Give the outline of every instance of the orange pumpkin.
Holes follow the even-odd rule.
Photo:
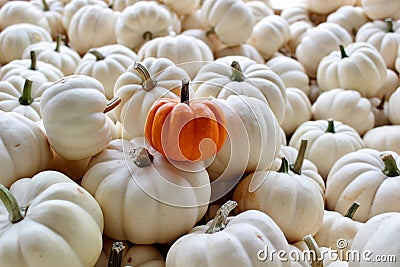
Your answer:
[[[189,82],[186,80],[182,80],[181,100],[163,98],[157,101],[150,110],[145,125],[145,136],[147,140],[154,149],[161,153],[169,159],[179,161],[201,161],[211,157],[217,153],[223,145],[226,138],[225,124],[226,120],[222,110],[212,100],[204,99],[191,99],[189,102]]]

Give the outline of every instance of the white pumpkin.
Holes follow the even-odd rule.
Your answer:
[[[330,120],[317,120],[313,121],[307,121],[300,125],[293,134],[289,142],[289,145],[298,149],[300,148],[302,138],[308,140],[308,146],[305,153],[305,157],[313,162],[317,167],[320,174],[325,180],[327,177],[333,164],[340,158],[346,154],[360,149],[364,147],[364,144],[360,136],[355,129],[338,121]]]
[[[254,46],[247,44],[240,44],[240,45],[228,47],[224,47],[220,49],[216,50],[214,54],[216,59],[219,58],[227,56],[243,56],[255,61],[256,62],[262,64],[265,62],[263,57],[262,56]]]
[[[78,9],[71,19],[69,23],[67,34],[69,38],[69,45],[77,51],[82,56],[91,48],[116,43],[115,25],[119,14],[117,11],[113,11],[112,9],[103,7],[99,5],[87,5]]]
[[[144,43],[154,38],[168,35],[171,30],[172,24],[172,16],[169,11],[156,1],[139,1],[125,8],[121,13],[116,22],[115,28],[117,43],[121,44],[137,52]]]
[[[177,35],[173,36],[158,37],[147,42],[138,50],[138,56],[141,61],[148,57],[161,58],[159,57],[167,58],[174,62],[178,66],[186,71],[191,79],[195,77],[199,69],[205,64],[215,59],[210,48],[203,41],[199,40],[194,37],[186,35]]]
[[[400,256],[400,245],[395,240],[399,239],[400,227],[400,212],[389,212],[375,216],[366,222],[364,226],[360,229],[355,237],[350,250],[364,252],[364,257],[349,260],[349,267],[364,267],[377,266],[394,267],[398,266],[398,260]],[[392,239],[394,241],[387,241]]]
[[[81,75],[71,75],[57,81],[50,85],[42,95],[40,104],[40,108],[46,133],[50,143],[55,152],[65,159],[74,160],[79,160],[88,158],[102,151],[108,144],[111,139],[111,133],[104,113],[107,106],[107,99],[104,94],[104,88],[98,80],[89,76]]]
[[[340,7],[342,6],[349,5],[351,6],[355,4],[356,0],[338,0],[334,1],[314,0],[306,0],[306,5],[310,11],[314,12],[315,13],[324,15],[329,14],[335,11]]]
[[[272,69],[276,73],[277,73],[284,83],[287,88],[292,87],[300,89],[307,95],[309,94],[310,90],[310,80],[306,72],[304,66],[300,62],[295,59],[281,54],[278,54],[266,62],[266,65]]]
[[[387,69],[387,74],[385,83],[378,91],[375,96],[378,98],[382,98],[384,95],[387,100],[395,90],[399,87],[400,87],[400,77],[398,73],[394,70],[390,69]]]
[[[43,79],[37,79],[33,80],[25,79],[19,76],[15,75],[4,81],[0,81],[0,110],[8,112],[16,112],[21,114],[33,121],[37,121],[41,119],[40,108],[40,99],[42,94],[46,90],[50,83]]]
[[[396,21],[392,21],[392,19],[386,19],[385,21],[381,20],[377,20],[370,22],[366,23],[359,28],[356,35],[355,42],[365,42],[373,45],[382,56],[384,60],[387,67],[391,69],[395,69],[395,62],[397,55],[397,51],[400,44],[400,22]]]
[[[361,5],[364,11],[368,17],[372,20],[391,18],[396,19],[394,20],[400,19],[400,2],[395,0],[359,0],[361,1]]]
[[[184,266],[203,267],[229,266],[236,267],[251,266],[255,267],[268,266],[291,266],[290,258],[286,261],[282,261],[277,257],[270,257],[270,251],[280,251],[287,252],[291,250],[281,230],[278,226],[269,216],[262,212],[254,210],[243,212],[235,216],[228,216],[229,212],[236,206],[236,202],[232,201],[228,201],[217,213],[216,217],[205,225],[196,226],[191,231],[174,242],[168,251],[166,259],[166,267]],[[188,247],[197,248],[188,250]],[[213,247],[212,251],[208,248]]]
[[[266,60],[271,58],[285,43],[289,41],[290,37],[290,32],[289,25],[286,20],[281,17],[277,15],[271,15],[265,17],[258,22],[254,27],[251,36],[248,38],[247,43],[253,45],[260,53]],[[268,43],[268,45],[264,44]]]
[[[2,266],[7,267],[40,267],[60,266],[67,267],[74,266],[78,267],[93,266],[100,255],[102,247],[103,217],[99,205],[93,197],[84,189],[66,176],[56,171],[43,171],[30,178],[26,178],[16,181],[8,191],[4,186],[0,186],[1,194],[3,202],[0,206],[0,241],[0,259]]]
[[[0,178],[0,183],[7,187],[17,180],[26,177],[30,177],[41,171],[48,169],[52,161],[52,153],[46,136],[36,124],[33,121],[18,113],[0,111],[0,129],[2,129],[0,137],[2,146],[1,163],[2,174]]]
[[[207,25],[205,25],[201,18],[201,9],[197,9],[197,10],[190,14],[188,14],[184,16],[181,19],[182,27],[182,31],[193,29],[201,29],[207,31],[208,31],[208,29]]]
[[[22,55],[22,59],[30,59],[30,51],[34,51],[36,55],[36,59],[42,62],[48,63],[53,65],[57,68],[62,71],[65,76],[72,75],[81,59],[81,56],[73,49],[67,46],[62,44],[61,35],[58,35],[56,42],[41,42],[29,45],[25,50]]]
[[[259,210],[270,216],[282,230],[288,242],[296,242],[301,240],[306,234],[315,234],[320,228],[323,222],[324,208],[324,182],[322,178],[318,173],[316,166],[309,161],[303,165],[305,151],[307,142],[304,142],[299,152],[295,151],[290,151],[288,158],[283,157],[281,161],[281,166],[279,170],[275,171],[264,170],[255,172],[243,178],[234,190],[233,198],[238,204],[238,213],[253,209]]]
[[[245,1],[245,6],[247,6],[252,14],[254,19],[254,23],[256,24],[257,23],[262,19],[267,16],[274,15],[274,9],[268,3],[261,1],[256,0],[253,0],[249,1]]]
[[[176,13],[180,16],[193,13],[194,12],[200,8],[201,2],[200,0],[161,0],[161,2],[168,6]]]
[[[310,17],[310,11],[306,5],[300,4],[296,4],[296,5],[283,9],[280,15],[280,16],[286,20],[289,24],[290,25],[296,22],[301,21],[311,22]]]
[[[327,119],[333,119],[339,121],[352,127],[362,136],[365,132],[374,127],[375,121],[375,117],[372,108],[371,102],[366,98],[362,97],[358,91],[352,90],[347,90],[339,88],[335,88],[321,93],[312,106],[312,116],[314,120]]]
[[[389,120],[392,124],[399,125],[400,125],[400,112],[398,104],[400,100],[400,87],[398,87],[391,95],[388,100],[387,107],[387,112]]]
[[[399,48],[397,52],[397,56],[395,62],[395,68],[398,73],[400,73],[400,45]],[[1,37],[1,33],[0,35]]]
[[[196,38],[201,40],[208,45],[208,46],[215,55],[216,51],[222,50],[226,48],[226,49],[230,49],[228,47],[222,43],[221,42],[218,38],[218,37],[213,34],[208,34],[210,33],[203,29],[189,29],[182,32],[180,33],[183,35],[188,35]],[[239,46],[235,46],[233,48],[237,47]],[[240,44],[239,47],[241,46]]]
[[[195,93],[195,97],[207,97],[211,96],[217,98],[225,99],[231,95],[244,95],[257,98],[268,103],[275,115],[279,124],[283,121],[286,104],[286,88],[281,78],[267,66],[264,64],[258,64],[254,61],[242,56],[229,56],[217,59],[213,62],[207,64],[199,70],[198,74],[192,82]]]
[[[357,6],[348,5],[344,5],[339,8],[334,12],[328,15],[326,21],[329,22],[335,23],[341,26],[347,30],[354,40],[358,30],[363,25],[370,21],[361,7]]]
[[[69,26],[71,19],[76,13],[80,8],[89,5],[98,5],[107,8],[108,6],[107,2],[102,0],[66,0],[69,1],[65,4],[63,14],[62,23],[66,31],[67,32],[68,32]]]
[[[322,58],[318,66],[317,73],[317,79],[319,86],[322,91],[326,91],[336,88],[350,89],[358,91],[363,97],[374,97],[378,91],[385,83],[387,75],[386,66],[382,57],[372,45],[364,42],[357,42],[349,45],[347,47],[340,45],[328,55]]]
[[[297,88],[289,87],[286,90],[286,102],[287,100],[286,106],[285,115],[281,126],[287,136],[289,136],[303,123],[312,119],[312,111],[311,107],[312,107],[311,103],[307,95],[301,90]]]
[[[291,53],[291,54],[295,55],[295,51],[301,40],[306,34],[308,29],[314,28],[314,25],[309,21],[301,20],[293,23],[289,25],[290,37],[288,41],[285,45],[285,46]]]
[[[297,46],[295,52],[296,58],[302,63],[305,68],[307,73],[311,78],[315,78],[317,74],[317,69],[321,59],[333,51],[337,50],[340,45],[346,46],[352,43],[352,37],[345,29],[337,24],[329,22],[324,22],[315,27],[310,28],[305,32]]]
[[[345,155],[341,158],[333,165],[326,182],[326,205],[327,209],[336,211],[343,214],[354,201],[360,202],[360,206],[355,214],[353,218],[358,221],[364,222],[376,215],[381,213],[394,211],[398,212],[400,207],[397,189],[399,186],[399,180],[400,172],[399,170],[400,158],[397,153],[390,151],[386,151],[382,152],[374,149],[366,148]]]
[[[104,88],[107,99],[112,99],[114,96],[114,89],[115,83],[119,76],[125,72],[128,67],[138,60],[137,54],[124,45],[116,44],[109,45],[105,45],[100,47],[90,49],[82,58],[75,69],[74,74],[91,76],[101,82]]]
[[[182,69],[176,66],[171,60],[164,58],[155,58],[149,57],[140,62],[137,62],[128,67],[125,73],[121,74],[116,81],[114,89],[114,94],[121,98],[121,102],[113,111],[118,121],[126,133],[121,137],[125,139],[125,135],[131,138],[144,136],[144,128],[147,115],[155,101],[162,97],[173,98],[177,98],[180,94],[180,89],[183,79],[190,80],[188,74]]]
[[[56,39],[57,35],[65,35],[66,33],[65,29],[62,23],[64,11],[64,7],[65,5],[62,1],[56,0],[33,0],[29,2],[31,2],[33,6],[43,11],[43,15],[46,20],[47,20],[49,27],[49,31],[51,34],[53,39]]]
[[[389,119],[387,113],[387,105],[386,96],[384,96],[380,99],[375,97],[374,98],[370,98],[369,100],[372,106],[372,111],[374,114],[374,121],[375,119],[374,127],[376,127],[390,124]]]
[[[249,7],[246,6],[242,0],[222,0],[218,1],[210,0],[204,0],[201,7],[201,18],[204,24],[214,32],[223,43],[229,46],[232,46],[244,43],[251,35],[255,21],[252,13]],[[236,30],[240,28],[240,31]]]
[[[31,44],[44,41],[48,42],[52,42],[52,38],[49,32],[39,26],[31,24],[25,23],[16,24],[9,26],[5,29],[0,32],[0,64],[4,65],[15,59],[21,59],[22,56],[26,48]]]
[[[144,138],[136,138],[129,141],[121,139],[112,140],[106,149],[91,159],[88,170],[83,177],[81,184],[96,198],[103,211],[105,223],[104,233],[109,237],[120,240],[127,240],[133,243],[138,244],[169,243],[189,231],[203,216],[207,209],[211,193],[209,178],[205,168],[204,162],[169,162],[164,156],[145,144]]]
[[[385,151],[390,150],[400,154],[400,137],[399,135],[400,125],[381,125],[383,126],[376,127],[366,132],[363,138],[364,143],[366,148],[370,148],[375,149],[381,151]]]

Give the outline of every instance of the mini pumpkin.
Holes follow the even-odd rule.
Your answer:
[[[398,87],[391,95],[388,100],[387,107],[387,112],[389,120],[392,124],[399,125],[400,125],[400,113],[398,105],[400,98],[400,87]]]
[[[366,132],[363,138],[364,143],[366,148],[370,148],[375,149],[381,151],[385,151],[390,150],[400,154],[400,136],[398,131],[400,130],[400,125],[384,125],[377,127],[375,127]]]

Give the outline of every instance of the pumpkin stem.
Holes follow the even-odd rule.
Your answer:
[[[153,39],[153,35],[150,31],[146,31],[142,36],[145,41],[149,41],[149,40]]]
[[[386,176],[391,177],[395,177],[400,176],[400,171],[394,158],[393,155],[387,152],[385,152],[380,154],[380,157],[383,162],[385,166],[383,170],[383,172]]]
[[[19,103],[22,105],[30,105],[33,101],[33,99],[31,95],[32,83],[34,82],[30,81],[32,80],[26,79],[24,85],[22,94],[20,98],[19,99]]]
[[[215,30],[213,27],[211,28],[210,29],[206,31],[206,36],[208,36],[214,34],[215,34]]]
[[[230,77],[230,80],[234,81],[241,82],[245,80],[245,75],[243,73],[240,65],[237,61],[233,61],[231,65],[232,69],[232,73]]]
[[[62,35],[62,41],[63,41],[65,46],[68,47],[70,47],[68,43],[69,43],[69,40],[67,35]]]
[[[104,55],[99,52],[100,51],[95,50],[91,50],[88,52],[92,54],[96,57],[96,61],[104,60],[105,59]]]
[[[0,200],[3,204],[5,208],[6,208],[9,215],[9,219],[11,223],[16,223],[22,220],[23,218],[20,208],[15,198],[12,194],[4,185],[0,184]]]
[[[29,69],[32,70],[37,70],[37,59],[36,54],[34,50],[31,50],[30,53],[31,60],[31,64]]]
[[[118,96],[115,97],[108,102],[103,112],[104,113],[106,113],[112,110],[117,106],[120,104],[121,100],[122,99]]]
[[[218,209],[210,227],[206,230],[206,233],[211,234],[218,232],[222,230],[226,227],[226,221],[230,212],[235,209],[238,204],[234,201],[230,200],[224,204]]]
[[[122,265],[122,260],[123,254],[125,247],[121,241],[115,241],[112,246],[108,263],[107,267],[121,267]]]
[[[342,58],[347,58],[348,56],[346,53],[346,52],[343,45],[339,45],[340,50],[341,54],[341,58],[344,59]]]
[[[60,52],[60,48],[62,40],[62,38],[63,38],[61,34],[57,34],[56,37],[56,46],[54,51],[56,52]]]
[[[308,248],[312,253],[312,259],[311,266],[314,267],[323,267],[323,261],[319,247],[312,235],[309,234],[304,237],[303,240],[306,244]]]
[[[281,165],[278,171],[280,173],[284,173],[288,174],[289,170],[289,164],[286,158],[287,157],[282,157],[281,160],[281,162],[282,160]]]
[[[393,33],[394,31],[393,25],[393,21],[392,18],[386,18],[385,20],[387,27],[387,32],[389,33]]]
[[[44,11],[49,11],[50,9],[46,1],[47,0],[42,0],[43,8]]]
[[[382,110],[384,109],[384,105],[386,101],[386,94],[384,94],[381,98],[379,105],[376,107],[378,110]]]
[[[353,203],[347,211],[344,216],[345,217],[347,217],[351,219],[353,218],[355,213],[359,207],[360,205],[360,203],[356,201],[353,202]]]
[[[304,161],[306,148],[307,146],[308,140],[302,138],[300,147],[295,161],[294,164],[291,164],[290,168],[294,173],[299,175],[301,174],[302,166]]]
[[[335,133],[334,121],[331,119],[326,120],[328,121],[328,126],[325,132],[328,133]]]
[[[185,79],[182,80],[181,95],[181,103],[185,103],[185,104],[189,105],[189,81]]]
[[[150,74],[146,68],[145,66],[138,62],[135,62],[134,64],[134,68],[139,74],[144,82],[142,84],[143,89],[147,91],[151,90],[152,89],[156,86],[156,80],[152,79]]]
[[[129,155],[133,160],[133,161],[137,167],[143,168],[151,165],[155,156],[151,155],[147,149],[143,147],[139,147],[139,148],[132,149],[129,154]]]

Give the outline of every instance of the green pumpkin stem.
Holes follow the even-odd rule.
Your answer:
[[[156,80],[152,79],[152,78],[149,72],[146,68],[145,66],[138,62],[135,62],[134,67],[135,70],[138,71],[139,75],[140,75],[143,81],[142,86],[144,90],[149,91],[155,87],[156,85]]]
[[[314,267],[323,267],[323,260],[321,254],[320,249],[318,245],[312,235],[309,234],[304,237],[303,240],[306,244],[308,248],[312,253],[312,257],[311,266]]]
[[[344,59],[342,58],[347,58],[348,56],[346,53],[345,49],[343,45],[339,45],[340,50],[341,54],[341,58]]]
[[[42,0],[43,8],[44,11],[49,11],[50,9],[47,2],[45,1],[47,0]]]
[[[394,33],[393,22],[394,21],[390,18],[386,18],[385,20],[387,27],[387,32],[390,33]]]
[[[287,157],[282,157],[281,160],[281,165],[278,171],[280,173],[284,173],[288,174],[289,172],[289,164],[286,158]]]
[[[116,96],[108,102],[103,112],[104,113],[106,113],[112,110],[121,103],[121,98],[118,96]]]
[[[147,32],[143,33],[142,38],[143,36],[143,40],[148,41],[152,39],[153,39],[153,34],[149,31],[145,31]]]
[[[63,36],[61,34],[57,34],[56,37],[56,46],[54,50],[56,52],[60,52],[61,43],[63,39]]]
[[[33,101],[34,100],[31,95],[32,83],[34,82],[30,81],[32,80],[26,79],[24,85],[22,94],[20,98],[19,99],[19,103],[22,105],[30,105]]]
[[[30,52],[31,64],[29,68],[31,70],[36,70],[34,71],[38,70],[37,67],[37,59],[36,54],[34,50],[31,50]]]
[[[136,148],[130,151],[129,155],[132,159],[135,165],[140,168],[143,168],[151,165],[155,156],[151,155],[147,149],[143,147],[138,147],[140,148]]]
[[[230,77],[230,80],[234,81],[241,82],[245,80],[245,75],[243,73],[240,65],[237,61],[233,61],[231,65],[232,69],[232,73]]]
[[[189,81],[185,79],[183,80],[182,81],[182,85],[180,95],[181,93],[181,103],[185,103],[185,104],[189,105]]]
[[[16,223],[22,220],[23,218],[19,205],[15,198],[12,194],[4,185],[0,184],[0,200],[3,204],[7,211],[9,215],[9,219],[11,223]]]
[[[302,168],[305,156],[305,152],[307,147],[308,140],[302,138],[300,147],[295,161],[290,167],[291,171],[292,171],[300,176]]]
[[[94,50],[90,50],[89,53],[94,55],[96,57],[96,61],[104,60],[105,58],[103,54],[102,55],[99,51],[92,49]]]
[[[121,267],[122,265],[122,260],[125,247],[121,241],[117,241],[115,242],[114,242],[111,249],[110,256],[108,262],[108,267]]]
[[[395,177],[400,176],[400,171],[394,158],[392,154],[385,152],[380,155],[380,157],[383,162],[385,166],[383,170],[383,172],[386,176],[391,177]]]
[[[218,232],[222,230],[226,227],[227,220],[229,213],[235,209],[238,204],[234,201],[230,200],[224,204],[218,209],[210,227],[206,230],[206,233],[211,234]]]
[[[334,120],[330,119],[328,121],[327,119],[328,125],[328,126],[325,132],[328,133],[335,133],[335,131]]]
[[[355,213],[358,209],[360,205],[360,203],[356,201],[350,206],[350,207],[345,214],[344,217],[347,217],[351,219],[353,218]]]

